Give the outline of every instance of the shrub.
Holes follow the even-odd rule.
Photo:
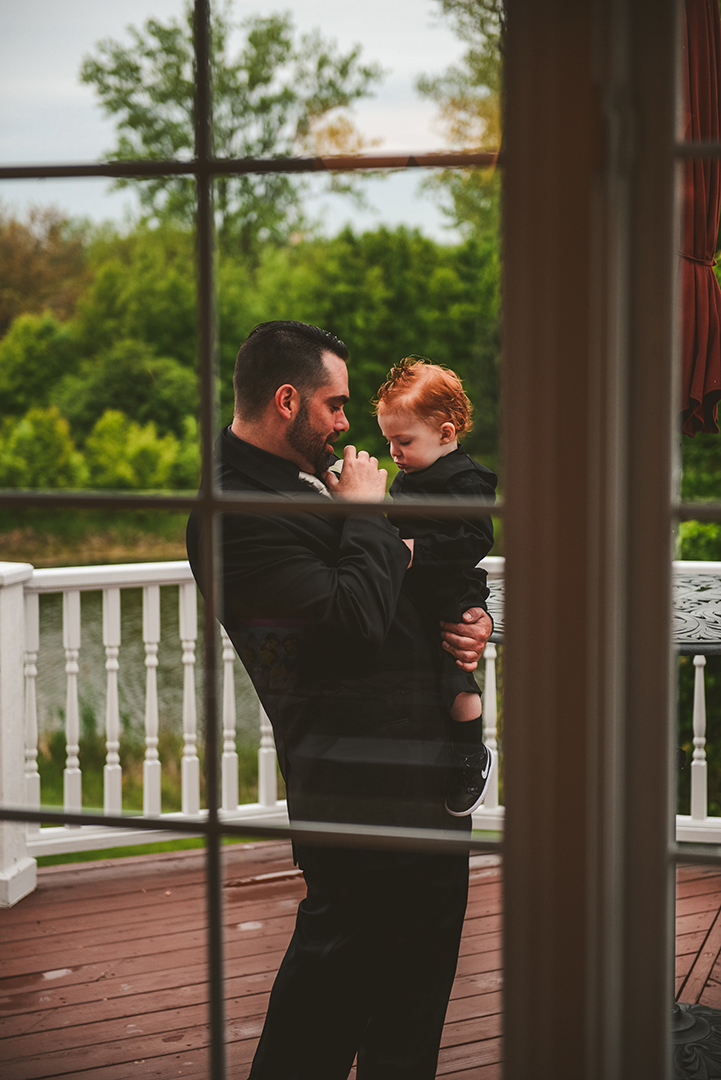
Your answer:
[[[68,422],[55,407],[30,409],[19,422],[6,421],[0,432],[0,486],[15,488],[71,488],[84,486],[87,474],[82,456],[75,448]]]
[[[178,456],[179,442],[171,435],[159,437],[152,422],[142,427],[118,410],[107,410],[97,422],[86,442],[85,457],[89,475],[89,485],[94,488],[113,489],[155,489],[168,487],[172,470]]]

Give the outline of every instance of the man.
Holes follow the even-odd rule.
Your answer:
[[[236,405],[233,423],[220,434],[218,453],[221,487],[232,493],[274,492],[289,497],[319,490],[350,505],[345,518],[315,514],[225,514],[222,529],[221,619],[246,666],[272,723],[292,820],[469,829],[469,819],[450,818],[443,809],[449,762],[444,715],[439,696],[439,627],[429,626],[402,589],[412,552],[380,510],[377,517],[351,514],[353,502],[383,502],[387,475],[367,453],[346,446],[341,477],[327,471],[338,436],[349,428],[343,411],[349,395],[345,345],[322,329],[295,322],[271,322],[256,327],[239,351],[234,378]],[[334,849],[297,844],[294,850],[309,890],[299,908],[295,933],[278,974],[250,1077],[256,1080],[345,1080],[357,1052],[359,1080],[430,1080],[434,1077],[444,1016],[454,976],[467,894],[468,857]],[[474,668],[492,628],[487,614],[479,609],[465,613],[466,624],[444,628],[445,645],[467,670]],[[203,592],[211,585],[199,577],[202,529],[193,515],[188,526],[188,555]]]

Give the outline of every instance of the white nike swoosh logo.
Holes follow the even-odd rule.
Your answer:
[[[487,777],[489,772],[491,760],[490,753],[487,756],[487,762],[485,770],[481,772],[481,777],[484,781]]]

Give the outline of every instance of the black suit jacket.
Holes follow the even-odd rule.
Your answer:
[[[221,619],[254,684],[273,725],[281,770],[286,781],[289,811],[294,819],[466,829],[469,820],[452,818],[443,810],[448,763],[446,720],[439,698],[438,626],[431,627],[402,589],[409,555],[396,530],[381,514],[376,518],[351,515],[341,519],[312,514],[268,515],[237,513],[223,515]],[[222,489],[232,492],[310,493],[293,464],[238,439],[226,428],[217,444]],[[190,563],[203,593],[209,589],[200,572],[201,522],[191,514],[187,534]]]

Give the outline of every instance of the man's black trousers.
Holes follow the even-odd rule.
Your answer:
[[[434,1080],[442,1029],[455,972],[468,891],[468,855],[409,857],[403,863],[395,856],[314,849],[297,852],[307,882],[307,896],[299,905],[295,931],[273,986],[267,1017],[249,1080],[346,1080],[357,1052],[357,1080]]]

